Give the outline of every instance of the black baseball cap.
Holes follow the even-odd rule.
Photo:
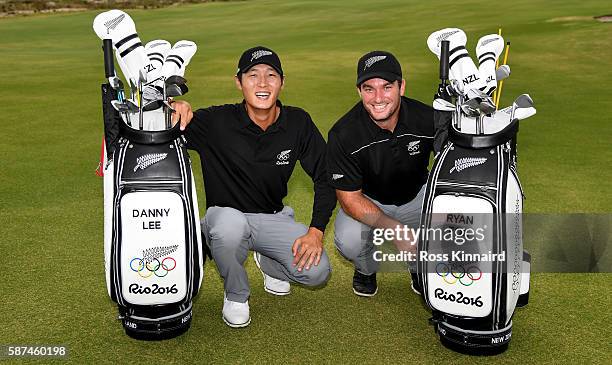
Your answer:
[[[400,64],[396,58],[391,53],[384,51],[373,51],[366,54],[359,59],[357,67],[357,77],[356,86],[359,87],[363,82],[373,78],[381,78],[391,82],[398,80],[398,81],[402,80],[402,72]]]
[[[247,71],[252,67],[259,64],[266,64],[272,67],[283,77],[283,72],[280,59],[276,53],[270,49],[262,46],[257,46],[244,51],[238,62],[238,68],[236,74],[239,78],[241,74]]]

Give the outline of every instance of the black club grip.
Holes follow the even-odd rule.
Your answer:
[[[450,41],[446,40],[441,41],[440,65],[440,79],[443,80],[448,80],[449,68],[449,42]]]
[[[112,40],[110,39],[104,39],[103,42],[104,65],[105,69],[105,73],[106,79],[115,75]]]

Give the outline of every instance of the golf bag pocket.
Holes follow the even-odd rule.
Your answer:
[[[421,220],[421,227],[425,234],[421,236],[418,248],[418,273],[424,299],[432,312],[435,329],[444,344],[460,352],[483,353],[503,351],[507,346],[512,335],[512,317],[523,288],[528,286],[527,277],[522,273],[525,269],[522,239],[522,223],[521,219],[523,196],[515,171],[511,142],[476,149],[455,144],[451,139],[437,157],[428,179]]]
[[[192,300],[198,292],[202,281],[203,261],[197,202],[188,154],[176,131],[152,132],[126,130],[127,126],[122,126],[122,134],[105,177],[105,217],[105,258],[107,262],[107,285],[111,299],[117,303],[125,331],[130,336],[143,339],[161,339],[175,336],[189,329],[192,313]]]

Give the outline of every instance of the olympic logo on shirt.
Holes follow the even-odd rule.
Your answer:
[[[461,265],[457,264],[453,264],[439,263],[436,267],[436,273],[448,284],[452,285],[458,282],[464,286],[470,286],[482,278],[482,271],[478,267],[473,265],[468,267],[467,269]]]
[[[161,278],[167,276],[169,272],[176,268],[176,260],[169,256],[164,258],[161,262],[157,257],[147,262],[143,258],[136,257],[131,260],[129,265],[131,270],[135,272],[140,276],[146,279],[154,275]]]

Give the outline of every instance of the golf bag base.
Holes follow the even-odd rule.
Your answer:
[[[499,354],[507,350],[512,334],[512,323],[504,329],[497,331],[466,331],[448,324],[448,323],[431,320],[434,322],[434,329],[439,336],[441,343],[446,347],[454,351],[465,354],[486,356]]]
[[[162,318],[157,317],[155,312],[164,312],[168,309],[161,310],[147,307],[139,308],[119,306],[119,318],[122,322],[125,332],[129,337],[140,340],[151,341],[155,341],[169,339],[182,335],[190,328],[192,315],[192,303],[188,302],[188,309],[182,312],[179,311],[178,315]]]
[[[178,124],[170,130],[152,132],[135,130],[119,121],[119,133],[104,168],[105,232],[105,259],[107,288],[110,298],[117,303],[121,321],[128,337],[145,340],[160,340],[176,337],[189,329],[192,317],[192,300],[197,294],[201,285],[205,258],[202,251],[200,226],[195,186],[191,171],[191,163],[181,136]]]

